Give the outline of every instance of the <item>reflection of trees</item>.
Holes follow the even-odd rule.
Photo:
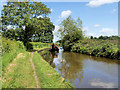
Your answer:
[[[55,67],[55,63],[53,62],[54,58],[57,58],[58,56],[58,52],[54,51],[56,52],[52,52],[46,51],[44,53],[44,50],[42,56],[54,69]]]
[[[92,56],[83,54],[75,53],[72,54],[76,54],[78,56],[79,60],[93,60],[99,62],[103,62],[109,64],[116,64],[114,63],[119,64],[120,64],[120,61],[118,60],[112,59],[101,57]]]
[[[40,53],[45,60],[50,64],[53,60],[53,58],[50,52],[48,51],[43,51]]]
[[[112,59],[101,57],[90,56],[92,57],[89,59],[99,62],[103,62],[109,64],[120,64],[120,61],[118,60]]]
[[[80,80],[78,81],[81,81],[83,77],[83,72],[84,74],[83,69],[83,65],[82,60],[79,60],[78,56],[76,54],[70,53],[64,53],[63,56],[63,60],[65,60],[64,64],[63,62],[60,68],[59,69],[62,75],[63,77],[64,75],[64,79],[65,78],[72,82],[73,81],[77,78]]]
[[[96,61],[99,62],[97,63],[101,62],[109,64],[111,63],[112,64],[119,62],[118,61],[117,59],[116,61],[111,59],[98,57],[91,56],[83,54],[68,52],[63,53],[59,53],[59,56],[57,52],[51,52],[53,53],[47,52],[47,53],[43,55],[45,60],[54,68],[56,67],[57,69],[61,74],[64,78],[71,82],[76,81],[74,80],[79,79],[79,82],[83,81],[82,80],[84,71],[83,70],[83,65],[86,63],[83,61],[88,60],[91,62]],[[55,57],[55,61],[54,59]]]

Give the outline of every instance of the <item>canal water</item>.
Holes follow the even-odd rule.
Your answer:
[[[50,52],[46,54],[42,55],[45,60],[63,77],[65,78],[65,80],[71,83],[72,83],[73,86],[75,86],[75,88],[118,88],[118,66],[120,65],[118,61],[119,60],[114,60],[106,58],[96,57],[82,54],[71,52],[63,52],[63,50],[58,51],[60,52]]]

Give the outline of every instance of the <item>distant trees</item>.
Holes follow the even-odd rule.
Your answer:
[[[99,36],[98,38],[96,37],[90,36],[90,39],[94,39],[107,40],[118,40],[119,37],[117,36],[101,36],[103,35]]]
[[[2,28],[3,36],[10,38],[14,38],[13,39],[24,41],[23,42],[25,46],[27,42],[28,44],[30,40],[31,41],[34,37],[38,38],[38,41],[48,41],[52,42],[53,35],[52,32],[54,30],[54,26],[52,22],[50,22],[50,18],[47,17],[47,15],[51,13],[50,8],[46,8],[48,7],[40,2],[7,2],[7,5],[4,5],[4,9],[2,10],[2,14],[1,19],[2,17],[2,23],[3,27]],[[8,24],[9,25],[11,25],[15,27],[15,29],[7,29]],[[41,17],[38,16],[43,16]]]
[[[79,17],[76,22],[70,15],[69,17],[62,21],[60,25],[60,29],[59,29],[61,41],[62,44],[64,49],[69,50],[70,50],[70,45],[71,47],[70,43],[76,42],[81,39],[83,38],[82,26],[82,22]]]
[[[90,39],[93,39],[93,36],[91,36]]]

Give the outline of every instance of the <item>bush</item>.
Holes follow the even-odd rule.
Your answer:
[[[26,50],[29,50],[27,51],[32,50],[33,50],[33,45],[32,44],[28,42],[28,43],[25,44]]]
[[[77,41],[77,43],[73,44],[72,48],[71,46],[71,51],[79,53],[86,54],[94,56],[98,56],[114,59],[120,59],[120,48],[119,50],[116,44],[117,43],[110,43],[110,41],[108,40],[97,40],[89,39],[86,39],[82,40]]]

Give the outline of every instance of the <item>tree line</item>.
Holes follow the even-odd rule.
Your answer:
[[[27,48],[30,46],[26,46],[30,44],[29,42],[33,41],[48,42],[52,42],[53,38],[53,34],[52,31],[53,31],[55,27],[48,16],[51,12],[50,8],[47,8],[47,6],[41,2],[7,2],[7,5],[4,5],[4,7],[2,11],[1,17],[2,21],[2,33],[3,37],[4,37],[8,38],[22,41]],[[10,24],[13,28],[8,29],[7,27],[9,26]]]
[[[108,40],[118,40],[119,38],[119,36],[102,36],[102,35],[98,37],[90,36],[90,39],[95,39]]]

